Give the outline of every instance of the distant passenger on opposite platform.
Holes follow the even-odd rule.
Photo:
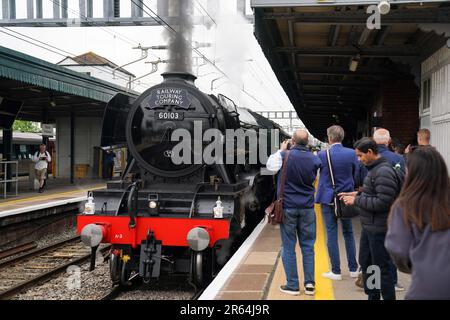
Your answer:
[[[378,146],[374,140],[370,138],[363,138],[355,143],[355,148],[357,156],[366,166],[368,170],[367,178],[365,178],[362,192],[343,193],[339,194],[346,205],[354,205],[359,209],[362,228],[359,253],[359,262],[361,266],[363,277],[364,290],[367,295],[369,300],[380,300],[381,296],[386,300],[395,300],[395,294],[394,281],[392,271],[392,262],[388,254],[384,245],[387,229],[387,218],[391,207],[400,190],[400,183],[395,170],[387,159],[381,156],[378,152]],[[369,276],[373,275],[375,269],[368,269],[373,266],[377,266],[380,277],[380,288],[368,282]]]
[[[409,299],[450,299],[450,182],[447,168],[444,159],[435,148],[427,147],[419,147],[409,155],[407,162],[407,176],[402,190],[391,211],[388,222],[388,230],[385,245],[392,258],[400,271],[412,274],[410,287],[404,298]]]
[[[331,263],[331,270],[321,275],[332,280],[342,280],[340,264],[340,256],[338,242],[338,220],[335,214],[333,205],[334,193],[327,160],[326,151],[321,151],[318,155],[321,161],[320,177],[316,199],[316,203],[321,204],[322,213],[324,218],[327,232],[327,242],[328,252]],[[354,150],[349,148],[343,147],[342,142],[344,138],[344,131],[342,127],[335,125],[327,128],[328,143],[331,145],[330,150],[330,155],[336,188],[336,192],[353,192],[355,189],[355,180],[358,180],[358,174],[360,170],[360,166]],[[351,219],[338,219],[341,220],[347,256],[348,268],[352,278],[358,278],[358,264],[356,260],[356,252],[355,243]]]
[[[36,164],[35,165],[35,172],[36,178],[39,182],[39,193],[42,193],[44,189],[45,185],[45,181],[47,174],[48,163],[52,162],[51,161],[51,157],[50,154],[46,149],[46,145],[44,144],[40,144],[39,149],[34,155],[32,159]]]
[[[105,154],[105,172],[104,177],[109,180],[113,178],[114,168],[114,160],[116,156],[116,154],[111,150],[113,149],[108,149]]]
[[[305,294],[310,295],[314,295],[315,291],[314,264],[314,246],[316,238],[316,218],[314,208],[314,184],[320,164],[320,160],[316,156],[312,154],[308,148],[308,131],[301,129],[295,131],[292,140],[293,146],[287,151],[288,141],[283,142],[280,150],[270,156],[267,162],[267,169],[276,172],[282,169],[284,158],[289,153],[288,159],[286,165],[286,175],[283,206],[284,212],[284,222],[280,225],[282,242],[282,260],[287,280],[286,285],[280,286],[280,291],[292,295],[296,295],[300,294],[296,255],[295,250],[298,238],[302,254],[304,276]],[[278,175],[278,197],[280,192],[281,174]]]

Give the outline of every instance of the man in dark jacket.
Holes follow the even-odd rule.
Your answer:
[[[289,151],[287,149],[287,142],[283,143],[280,150],[270,156],[267,162],[267,169],[276,172],[282,169],[283,161],[287,153],[289,152],[287,163],[283,205],[284,213],[284,220],[280,227],[282,242],[282,251],[281,255],[284,269],[286,274],[287,284],[279,287],[280,291],[292,295],[298,295],[300,292],[295,249],[298,239],[302,253],[303,263],[305,294],[310,295],[314,295],[315,291],[314,264],[314,246],[316,238],[316,218],[314,210],[314,182],[321,163],[318,157],[312,154],[307,147],[308,143],[308,131],[301,129],[297,129],[294,134],[292,141],[294,145]],[[279,174],[278,181],[278,193],[280,189],[281,174]]]
[[[379,154],[376,142],[370,138],[363,138],[355,143],[355,150],[358,157],[366,166],[369,172],[364,181],[363,191],[356,193],[344,193],[340,194],[346,205],[356,205],[360,210],[360,214],[362,229],[360,244],[359,261],[363,274],[364,290],[370,300],[379,300],[381,296],[386,300],[395,300],[394,280],[390,266],[392,262],[388,253],[385,248],[384,243],[387,230],[387,220],[390,208],[398,194],[400,188],[397,176],[389,161]]]
[[[391,142],[390,132],[387,129],[381,128],[374,131],[373,138],[377,144],[378,148],[378,153],[387,160],[391,163],[392,167],[396,167],[403,176],[407,168],[406,167],[405,160],[403,156],[393,152],[389,150],[388,146]],[[394,264],[391,264],[391,270],[393,274],[394,282],[396,291],[405,291],[404,287],[398,283],[397,269]]]

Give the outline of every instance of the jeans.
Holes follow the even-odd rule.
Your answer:
[[[283,265],[286,275],[288,287],[295,290],[299,290],[299,279],[297,269],[297,262],[295,248],[298,236],[303,260],[304,282],[305,285],[309,283],[315,284],[314,277],[314,246],[316,238],[316,219],[314,209],[284,209],[284,221],[280,226],[282,242],[282,254],[281,254]]]
[[[394,283],[394,285],[397,285],[398,281],[397,267],[395,265],[391,260],[390,268],[392,275]]]
[[[321,204],[322,211],[326,227],[327,235],[327,242],[328,252],[332,268],[331,271],[336,274],[341,274],[340,263],[340,258],[338,240],[338,220],[335,215],[333,206]],[[356,250],[354,237],[352,227],[352,223],[351,219],[338,219],[341,220],[346,251],[349,271],[354,272],[358,270],[358,264],[356,260]]]
[[[395,300],[395,292],[392,268],[393,264],[387,251],[384,245],[386,234],[385,232],[372,232],[368,231],[363,228],[360,243],[359,262],[361,266],[362,270],[364,286],[364,290],[367,295],[369,300],[380,300],[381,295],[384,300]],[[374,265],[379,267],[380,273],[380,279],[375,279],[377,273],[372,271],[368,272],[367,268]],[[372,285],[377,282],[381,285],[378,288],[375,286],[369,289],[368,284]]]

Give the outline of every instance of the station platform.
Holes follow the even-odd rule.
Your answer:
[[[333,281],[322,277],[321,274],[330,270],[329,260],[326,243],[326,231],[320,207],[316,205],[317,230],[315,248],[315,271],[316,291],[314,296],[304,295],[302,263],[302,259],[299,247],[297,243],[297,263],[300,281],[301,295],[293,296],[278,291],[280,286],[286,284],[285,275],[280,255],[281,243],[280,227],[267,224],[267,220],[261,222],[241,247],[204,292],[200,300],[214,299],[219,300],[366,300],[367,298],[362,288],[356,287],[354,278],[350,278],[347,263],[344,241],[342,234],[341,225],[339,232],[339,244],[341,261],[342,281]],[[407,289],[396,293],[397,299],[402,300],[410,284],[410,275],[398,272],[399,283]],[[353,218],[353,225],[357,252],[358,254],[361,229],[359,218]]]
[[[3,218],[28,212],[50,208],[83,201],[86,200],[88,190],[104,188],[106,187],[106,182],[102,180],[81,179],[72,184],[71,185],[68,179],[57,178],[57,179],[49,178],[47,184],[46,189],[42,194],[34,190],[29,190],[27,182],[19,186],[19,196],[5,199],[0,198],[0,219]]]

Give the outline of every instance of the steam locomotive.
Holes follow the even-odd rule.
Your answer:
[[[249,162],[247,151],[234,145],[231,156],[244,155],[244,163],[189,163],[174,163],[172,151],[177,143],[169,137],[178,129],[183,129],[194,136],[193,144],[199,143],[204,147],[206,142],[195,136],[200,125],[202,134],[209,129],[214,129],[224,135],[228,129],[239,130],[243,135],[251,129],[256,133],[259,144],[278,144],[288,136],[277,124],[247,109],[237,107],[233,101],[222,95],[215,96],[203,93],[194,84],[195,76],[181,72],[163,73],[163,82],[149,89],[137,98],[119,93],[107,105],[103,120],[101,145],[105,148],[126,146],[128,151],[127,166],[120,180],[110,181],[105,189],[90,192],[84,213],[77,215],[77,229],[84,243],[95,248],[102,242],[112,244],[109,262],[111,279],[114,284],[128,285],[131,278],[140,277],[144,282],[148,282],[164,273],[183,273],[187,275],[190,283],[201,288],[211,280],[262,218],[264,210],[272,200],[274,192],[273,176],[260,174],[261,164]],[[261,129],[268,129],[264,136]],[[197,156],[193,147],[192,156]],[[250,147],[247,140],[245,147]],[[271,152],[268,146],[267,155]]]

